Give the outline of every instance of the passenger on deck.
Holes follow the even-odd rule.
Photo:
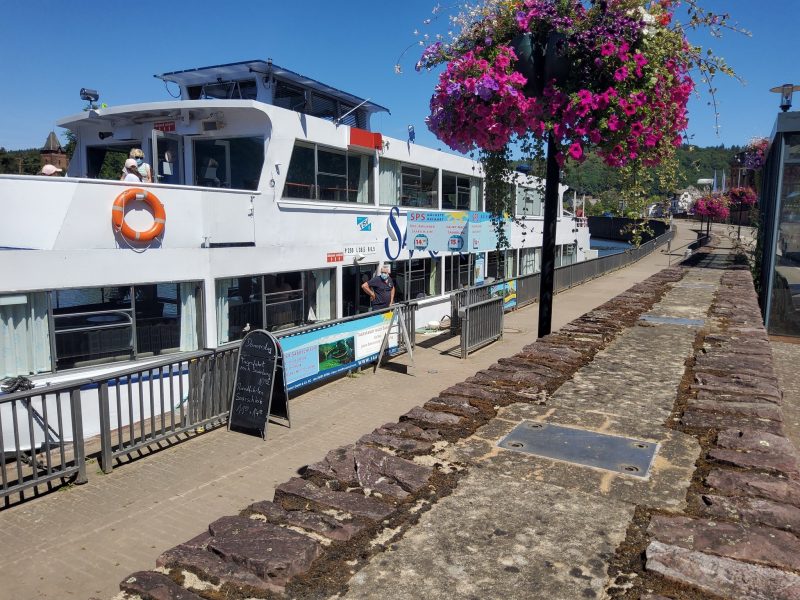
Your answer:
[[[51,164],[47,164],[42,167],[39,173],[40,175],[49,176],[56,176],[63,171],[61,168],[58,168]]]
[[[134,148],[129,152],[129,158],[135,160],[140,176],[141,174],[141,181],[147,183],[153,183],[152,171],[150,165],[144,162],[144,154],[142,149]]]
[[[136,160],[130,158],[126,160],[122,176],[120,180],[125,182],[136,183],[142,183],[142,178]]]

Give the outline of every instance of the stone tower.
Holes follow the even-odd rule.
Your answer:
[[[51,131],[48,136],[46,142],[40,151],[41,161],[41,166],[49,164],[66,171],[69,163],[69,160],[55,133]]]

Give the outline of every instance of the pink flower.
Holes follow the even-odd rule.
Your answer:
[[[641,122],[636,122],[631,125],[630,130],[632,135],[636,137],[637,137],[641,136],[644,131],[644,127]]]
[[[572,158],[576,160],[580,160],[583,156],[583,149],[580,143],[575,142],[570,145],[569,149],[569,153]]]
[[[601,46],[601,56],[609,56],[613,55],[616,51],[616,47],[612,42],[608,41]]]
[[[628,76],[628,71],[627,67],[623,66],[615,70],[614,77],[615,81],[620,82],[624,81]]]
[[[621,127],[621,123],[619,119],[616,114],[612,114],[608,119],[608,129],[613,132],[614,131],[618,131]]]

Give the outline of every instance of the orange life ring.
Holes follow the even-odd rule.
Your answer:
[[[164,206],[154,194],[140,188],[129,188],[117,196],[112,207],[112,225],[127,239],[135,241],[150,241],[163,233],[166,218]],[[149,206],[154,218],[154,224],[146,231],[138,231],[131,228],[124,220],[126,201],[141,200]]]

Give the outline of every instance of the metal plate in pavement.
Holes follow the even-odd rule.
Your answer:
[[[651,323],[660,324],[666,324],[683,325],[695,327],[702,327],[705,323],[705,319],[692,319],[688,318],[672,317],[649,315],[644,315],[640,317],[640,319]]]
[[[643,478],[648,476],[651,463],[659,445],[653,442],[605,434],[587,430],[531,421],[523,421],[497,444],[505,449],[526,453]]]

